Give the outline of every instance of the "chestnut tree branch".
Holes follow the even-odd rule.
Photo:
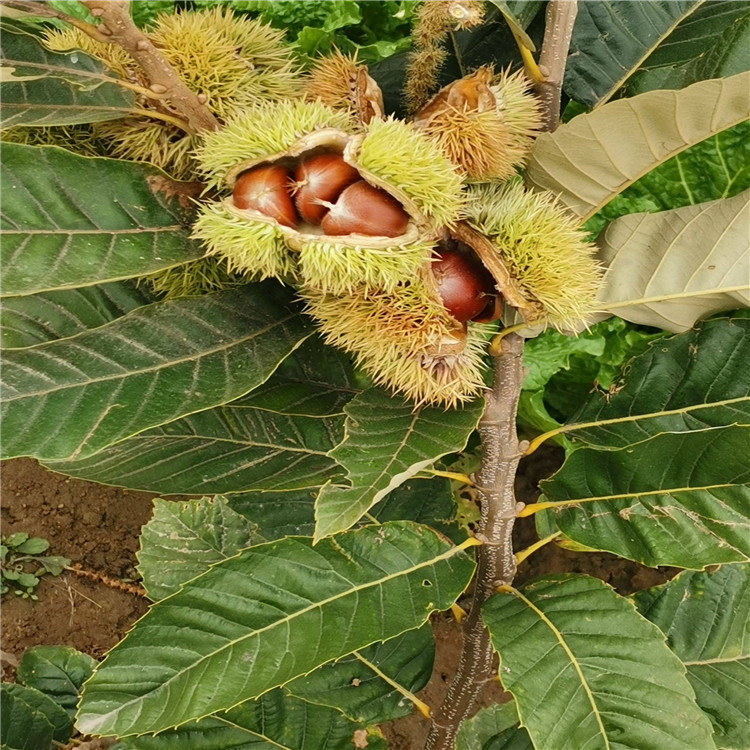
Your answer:
[[[463,624],[463,642],[459,665],[443,702],[431,715],[432,722],[425,750],[452,750],[460,723],[474,712],[477,697],[485,682],[495,676],[494,654],[488,633],[481,620],[481,607],[498,586],[512,582],[516,569],[511,536],[518,509],[514,489],[516,468],[526,446],[518,443],[516,428],[516,415],[523,379],[522,357],[524,340],[514,333],[502,339],[500,350],[494,360],[494,378],[492,390],[487,394],[485,411],[479,424],[479,431],[482,442],[482,461],[476,480],[481,506],[481,520],[477,536],[483,543],[478,549],[474,592],[470,610]]]
[[[515,519],[524,506],[515,500],[514,484],[518,463],[528,446],[527,440],[519,444],[516,428],[516,417],[523,379],[522,357],[524,340],[514,332],[493,339],[494,373],[493,386],[487,397],[485,410],[479,425],[482,448],[482,461],[476,480],[481,506],[481,520],[477,537],[484,543],[478,549],[473,598],[469,612],[463,623],[463,641],[459,665],[443,702],[431,715],[432,723],[424,750],[453,750],[459,725],[474,713],[478,696],[484,683],[495,676],[495,657],[488,632],[481,619],[481,607],[500,585],[510,584],[515,576],[517,564],[512,545],[512,532]],[[545,78],[537,83],[537,91],[543,106],[543,128],[552,132],[559,124],[561,91],[570,40],[577,11],[577,0],[550,0],[547,7],[546,26],[539,67]]]
[[[542,105],[542,129],[551,132],[558,127],[560,120],[560,101],[570,41],[577,12],[577,0],[551,0],[547,5],[544,37],[539,59],[539,68],[544,76],[544,80],[537,82],[535,88]]]
[[[187,130],[194,132],[216,130],[219,126],[219,122],[201,100],[201,95],[194,92],[186,85],[161,52],[135,25],[130,17],[128,0],[83,0],[84,5],[88,8],[91,14],[100,20],[100,25],[96,27],[97,33],[104,36],[108,42],[120,45],[139,65],[148,79],[151,91],[157,94],[163,95],[162,102],[185,121]]]

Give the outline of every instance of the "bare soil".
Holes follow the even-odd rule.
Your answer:
[[[90,572],[119,581],[134,581],[137,577],[135,556],[141,526],[149,520],[155,495],[109,487],[70,478],[48,471],[29,458],[4,461],[0,475],[2,532],[6,535],[20,530],[49,540],[51,554],[64,555]],[[29,647],[39,645],[69,645],[98,658],[119,641],[148,607],[144,598],[67,571],[57,578],[44,577],[37,588],[38,603],[7,594],[2,605],[2,651],[9,656],[3,660],[3,679],[13,679],[13,662]],[[546,574],[568,572],[585,573],[606,581],[623,594],[662,583],[675,573],[671,570],[649,569],[604,553],[575,553],[549,544],[520,565],[518,583]],[[437,650],[432,679],[418,697],[434,707],[442,700],[460,653],[460,627],[448,612],[433,616]],[[539,480],[549,476],[561,463],[561,451],[544,448],[522,462],[517,480],[517,498],[527,503],[537,500]],[[382,727],[392,750],[417,750],[422,747],[429,723],[419,715],[415,714]],[[521,519],[516,526],[516,550],[536,541],[533,518]],[[505,699],[499,684],[490,683],[481,694],[482,706]]]

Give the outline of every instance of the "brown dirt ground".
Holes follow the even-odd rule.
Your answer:
[[[51,473],[30,459],[16,459],[3,462],[0,475],[2,534],[22,531],[48,539],[51,553],[63,555],[87,569],[117,580],[132,580],[137,577],[135,556],[141,526],[150,518],[154,495],[104,486]],[[4,661],[3,679],[13,679],[12,663],[29,647],[39,645],[69,645],[100,659],[148,608],[145,599],[69,572],[55,578],[43,578],[37,589],[38,603],[7,595],[2,606],[2,651],[10,657]],[[520,565],[518,583],[547,573],[576,572],[597,576],[625,594],[664,582],[672,576],[672,570],[652,570],[604,553],[576,553],[548,545]],[[460,652],[460,627],[448,613],[433,616],[437,652],[432,678],[419,697],[429,705],[440,704]],[[561,452],[553,448],[541,450],[522,462],[517,480],[517,499],[530,503],[538,497],[538,481],[550,475],[561,463]],[[383,726],[392,750],[416,750],[422,747],[428,722],[417,714]],[[536,541],[533,518],[519,520],[515,535],[517,550]],[[482,706],[504,699],[499,684],[489,684],[481,695]]]

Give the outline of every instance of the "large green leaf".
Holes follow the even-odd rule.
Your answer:
[[[750,243],[747,238],[750,225],[750,189],[734,197],[662,212],[657,214],[641,213],[624,216],[610,223],[598,238],[599,256],[607,268],[598,298],[599,307],[634,322],[676,331],[686,330],[698,319],[716,312],[750,305]]]
[[[259,533],[269,541],[291,535],[314,536],[314,506],[316,493],[313,489],[293,492],[251,492],[232,495],[229,499],[230,506],[258,526]],[[428,525],[453,539],[459,531],[452,521],[455,510],[449,480],[437,477],[430,479],[412,479],[395,489],[372,510],[372,514],[378,521],[409,520]]]
[[[329,455],[346,469],[351,487],[329,484],[322,488],[315,505],[316,524],[315,535],[316,540],[349,528],[394,488],[444,455],[462,450],[478,422],[483,406],[481,399],[461,408],[448,411],[434,407],[415,408],[402,398],[392,396],[380,389],[372,388],[355,397],[346,407],[347,420],[345,425],[346,437]]]
[[[264,283],[197,298],[176,300],[149,305],[97,329],[68,338],[5,353],[3,373],[4,456],[32,455],[46,460],[84,458],[114,443],[151,427],[241,396],[266,380],[282,360],[309,335],[309,328],[287,290],[274,283]]]
[[[532,187],[550,191],[574,214],[584,221],[631,184],[663,162],[699,142],[750,117],[750,98],[746,95],[750,82],[750,73],[743,73],[728,78],[703,81],[679,91],[651,91],[632,98],[611,102],[589,114],[580,115],[551,133],[542,133],[533,144],[525,179]]]
[[[0,711],[2,718],[0,725],[0,747],[4,750],[51,750],[54,727],[43,711],[23,699],[22,690],[32,691],[10,683],[1,683],[0,688]]]
[[[0,149],[3,164],[2,181],[2,252],[3,296],[26,295],[48,290],[83,286],[142,275],[185,263],[202,255],[202,247],[189,237],[188,214],[164,191],[180,187],[154,166],[112,159],[84,157],[53,146],[36,147],[2,142]]]
[[[46,49],[37,38],[3,23],[0,59],[1,124],[3,128],[15,125],[67,125],[110,120],[126,116],[135,106],[134,93],[120,85],[119,79],[98,60],[78,50],[65,53],[52,52]]]
[[[46,695],[65,710],[72,720],[84,681],[90,676],[96,663],[89,655],[68,647],[58,646],[38,646],[27,649],[24,653],[17,669],[17,679],[28,687],[34,688]]]
[[[648,342],[662,334],[646,331],[617,317],[611,317],[593,325],[576,336],[569,336],[550,329],[525,343],[523,358],[525,376],[518,411],[519,422],[545,432],[558,428],[578,411],[582,401],[587,401],[593,388],[609,389],[625,362],[645,349]],[[560,437],[555,440],[565,445],[565,437]]]
[[[343,414],[345,404],[360,392],[350,358],[341,350],[324,344],[319,336],[312,336],[296,351],[281,364],[273,378],[246,396],[243,402],[244,406],[295,416],[325,417]]]
[[[642,177],[616,197],[586,223],[585,229],[595,237],[607,223],[623,215],[641,212],[657,212],[734,196],[750,187],[750,122],[745,122],[722,131],[675,156]]]
[[[115,444],[88,458],[71,461],[44,461],[48,468],[68,475],[117,486],[169,494],[226,494],[252,490],[269,491],[286,491],[321,487],[329,478],[341,476],[341,468],[326,454],[343,438],[343,416],[325,418],[292,416],[244,406],[244,398],[227,405],[203,411],[146,431]]]
[[[42,716],[48,721],[52,728],[52,740],[61,743],[66,743],[72,734],[72,721],[64,709],[49,697],[35,688],[23,686],[15,683],[3,683],[0,687],[4,700],[8,700],[12,705],[25,707],[19,713],[27,715],[35,728],[44,724],[37,717]],[[17,724],[11,719],[8,734],[20,737],[22,733],[21,724]],[[5,726],[3,726],[2,740],[3,746],[9,745],[13,748],[13,742],[5,734]],[[6,724],[6,711],[3,709],[3,720],[2,725]],[[37,750],[32,744],[28,750]],[[11,715],[15,719],[15,712],[11,710]]]
[[[360,731],[370,750],[385,750],[385,744],[381,738],[368,734],[336,710],[314,705],[286,695],[280,690],[272,690],[256,701],[245,702],[225,712],[152,736],[131,737],[121,740],[112,750],[352,750],[355,732]]]
[[[680,88],[704,79],[725,77],[747,70],[750,65],[750,56],[747,52],[750,41],[750,8],[744,0],[712,0],[700,4],[643,63],[626,84],[626,94],[631,95],[654,89]]]
[[[501,705],[495,704],[481,709],[471,718],[461,723],[456,738],[456,750],[533,750],[533,746],[526,730],[518,726],[519,718],[514,700]]]
[[[624,447],[666,432],[674,433],[735,424],[750,425],[750,315],[741,313],[704,321],[688,332],[668,338],[661,338],[644,353],[631,361],[624,376],[611,392],[594,394],[560,431],[569,434],[572,440],[603,448]]]
[[[33,295],[6,298],[0,311],[0,333],[3,348],[21,348],[75,335],[80,332],[106,324],[137,308],[150,303],[154,300],[144,289],[129,281],[120,281],[80,288],[45,292]]]
[[[697,705],[680,660],[667,648],[662,631],[638,614],[630,601],[618,595],[602,581],[584,576],[566,575],[537,580],[520,590],[493,596],[483,607],[483,617],[495,648],[500,655],[500,677],[505,688],[514,695],[522,725],[527,729],[536,750],[580,750],[584,748],[616,748],[623,750],[713,750],[711,724]]]
[[[545,501],[564,503],[553,508],[553,521],[569,539],[592,549],[605,550],[652,567],[666,565],[695,569],[718,563],[750,561],[750,466],[746,458],[750,453],[750,427],[733,426],[680,433],[665,433],[618,449],[602,450],[587,448],[574,451],[557,474],[542,484]]]
[[[666,584],[636,594],[634,600],[640,612],[664,632],[670,647],[685,664],[689,681],[693,686],[698,704],[712,721],[717,747],[747,750],[750,746],[750,587],[750,565],[723,565],[718,570],[703,572],[683,572]]]
[[[589,106],[595,106],[607,101],[623,84],[637,66],[649,56],[681,21],[688,17],[700,7],[702,0],[673,0],[669,2],[636,2],[627,3],[609,0],[579,3],[565,70],[564,90],[572,98]]]
[[[84,733],[125,735],[163,730],[228,708],[263,693],[336,658],[422,625],[433,610],[448,608],[469,582],[474,565],[461,546],[455,547],[433,530],[406,521],[362,528],[312,546],[309,539],[294,537],[253,547],[218,564],[173,595],[157,603],[109,654],[85,686],[76,726]]]
[[[227,499],[221,496],[178,502],[155,499],[153,516],[142,528],[140,538],[140,548],[137,554],[139,571],[148,597],[154,601],[162,599],[178,590],[182,584],[204,573],[211,565],[234,555],[241,549],[259,541],[255,533],[256,527],[229,507]]]
[[[410,631],[383,643],[377,643],[353,654],[321,667],[306,676],[299,677],[285,686],[286,691],[308,702],[336,708],[353,720],[367,724],[383,723],[410,714],[413,710],[413,704],[404,696],[403,691],[417,692],[427,684],[432,670],[434,655],[434,642],[430,625],[426,624],[419,629]]]

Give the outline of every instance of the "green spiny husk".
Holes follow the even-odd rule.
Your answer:
[[[440,226],[451,226],[457,220],[463,201],[461,176],[456,168],[446,157],[437,145],[415,130],[409,124],[390,117],[384,120],[374,119],[370,122],[356,158],[359,165],[383,181],[397,188],[410,198],[422,212]]]
[[[292,48],[283,43],[283,33],[255,19],[235,15],[228,9],[217,7],[207,11],[158,15],[148,34],[190,88],[206,97],[206,107],[223,120],[239,114],[249,105],[300,95],[302,87],[300,73],[293,61]],[[160,119],[137,113],[124,118],[97,124],[93,127],[98,136],[110,143],[113,155],[134,160],[151,162],[181,178],[190,178],[195,168],[193,153],[200,138]],[[47,32],[45,42],[49,48],[58,51],[78,48],[100,59],[125,80],[147,88],[148,82],[130,57],[118,46],[95,41],[77,29]],[[147,111],[159,108],[158,101],[138,94],[138,109]]]
[[[412,278],[432,252],[433,242],[416,241],[403,245],[390,245],[382,247],[369,247],[365,245],[348,246],[342,243],[311,241],[303,242],[299,252],[299,265],[303,283],[307,286],[314,287],[323,292],[335,294],[347,294],[358,286],[385,291],[393,291],[407,278]]]
[[[575,219],[556,203],[552,194],[527,191],[519,180],[502,185],[491,183],[470,186],[464,214],[470,225],[488,237],[520,292],[540,309],[545,322],[558,329],[569,329],[583,322],[595,309],[595,300],[601,281],[602,271],[594,258],[595,249]]]
[[[225,186],[225,178],[232,169],[243,163],[275,157],[289,151],[301,137],[314,131],[326,128],[345,130],[351,127],[351,119],[346,112],[337,112],[317,102],[295,100],[269,103],[256,106],[230,121],[220,130],[206,135],[197,151],[198,162],[209,183],[214,186]]]
[[[146,284],[157,294],[166,299],[173,299],[191,296],[198,296],[215,292],[241,285],[246,282],[235,274],[228,271],[225,264],[221,259],[213,257],[204,257],[181,265],[153,273],[139,279],[139,284]]]
[[[272,222],[254,221],[232,214],[222,203],[210,202],[202,205],[193,228],[193,237],[207,243],[207,254],[224,260],[230,272],[245,274],[257,280],[261,280],[270,277],[284,279],[296,273],[296,263],[285,245],[280,227]]]
[[[471,326],[465,337],[425,284],[416,279],[403,285],[392,293],[373,292],[360,288],[345,296],[326,295],[315,289],[303,289],[301,293],[307,304],[308,312],[317,322],[327,342],[354,355],[357,364],[370,374],[375,382],[407,397],[419,404],[440,404],[451,406],[473,399],[482,389],[483,351],[485,342],[481,326]]]

